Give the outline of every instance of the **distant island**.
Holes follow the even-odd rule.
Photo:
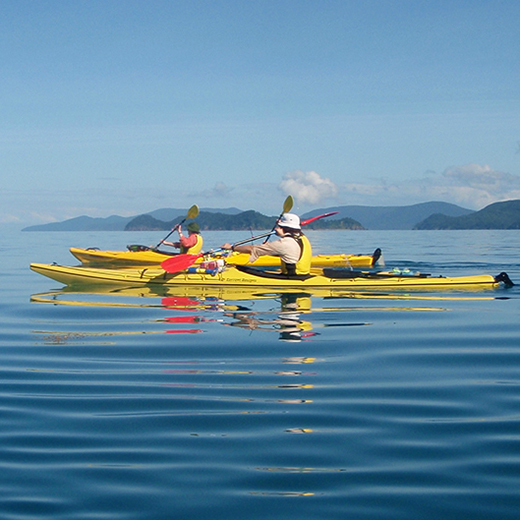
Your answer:
[[[334,219],[351,218],[359,222],[365,229],[374,230],[410,230],[425,219],[434,214],[439,213],[451,216],[460,216],[473,213],[473,211],[453,204],[442,202],[429,202],[405,206],[377,206],[377,207],[353,205],[347,206],[339,206],[317,209],[306,214],[301,218],[309,218],[324,213],[337,211],[339,213],[333,217]],[[330,222],[331,218],[326,220]]]
[[[413,229],[424,230],[430,230],[485,229],[520,229],[520,200],[513,200],[504,202],[494,203],[486,207],[479,211],[456,217],[437,213],[432,215],[416,225]]]
[[[333,217],[317,220],[308,225],[306,229],[385,230],[413,230],[470,229],[520,229],[520,199],[492,204],[479,211],[474,211],[452,204],[441,202],[431,202],[405,206],[340,206],[317,209],[301,215],[301,219],[307,219],[330,212],[338,212]],[[22,231],[143,231],[168,230],[185,218],[188,209],[163,208],[149,213],[130,217],[123,217],[115,215],[105,218],[96,218],[82,216],[60,222],[25,227]],[[278,216],[267,216],[253,210],[243,211],[236,208],[203,208],[196,219],[202,230],[261,230],[270,229]]]
[[[272,228],[273,224],[276,220],[278,216],[267,216],[252,210],[233,214],[214,213],[206,211],[200,211],[196,220],[202,230],[263,230]],[[130,221],[125,227],[125,231],[158,230],[169,230],[184,217],[179,217],[167,222],[156,219],[150,215],[141,215]],[[344,219],[328,221],[324,219],[320,221],[315,221],[306,227],[311,229],[315,226],[319,226],[323,229],[363,229],[360,223],[348,218],[342,218]]]

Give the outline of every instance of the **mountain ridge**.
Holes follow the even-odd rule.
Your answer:
[[[431,215],[437,213],[441,213],[450,216],[459,216],[472,213],[474,211],[449,203],[434,201],[406,206],[379,206],[375,207],[356,205],[330,207],[312,211],[304,215],[303,218],[310,218],[325,212],[331,212],[338,211],[334,218],[338,219],[348,217],[360,222],[363,227],[367,229],[380,230],[386,230],[413,229],[415,225],[422,221]]]
[[[416,225],[413,229],[422,230],[446,230],[469,229],[520,229],[520,199],[490,204],[477,212],[457,217],[449,216],[437,213],[430,216]]]
[[[383,230],[428,229],[517,229],[515,217],[511,213],[520,203],[514,200],[494,203],[478,211],[470,210],[453,204],[436,201],[405,206],[337,206],[317,209],[301,214],[303,220],[334,211],[339,212],[332,217],[314,222],[307,228],[332,229],[364,229]],[[170,229],[187,215],[187,209],[173,208],[163,208],[132,217],[123,217],[115,215],[105,218],[82,216],[60,222],[26,227],[21,231],[109,231]],[[237,208],[202,208],[196,220],[203,229],[239,230],[244,229],[270,229],[277,216],[266,216],[253,210],[243,211]],[[471,218],[474,214],[479,219],[481,228],[471,227],[475,225]],[[466,226],[468,227],[438,227],[448,225]]]
[[[212,213],[207,211],[201,211],[195,220],[196,220],[202,230],[261,230],[270,229],[278,216],[267,216],[252,210],[235,214]],[[184,218],[180,216],[171,221],[167,222],[156,219],[150,215],[146,214],[137,217],[126,225],[125,231],[158,230],[170,230]],[[305,228],[309,229],[364,229],[360,223],[352,219],[344,218],[337,220],[324,219],[313,222]]]

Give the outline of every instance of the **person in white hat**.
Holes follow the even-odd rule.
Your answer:
[[[310,273],[312,252],[311,244],[305,235],[301,231],[300,219],[296,214],[290,213],[284,213],[278,221],[275,231],[279,238],[278,240],[257,245],[241,245],[233,247],[233,245],[228,243],[224,244],[222,248],[250,254],[249,261],[251,264],[261,256],[268,255],[280,257],[282,268],[282,273],[288,275],[306,275]]]

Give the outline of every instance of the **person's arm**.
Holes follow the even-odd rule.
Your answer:
[[[176,248],[180,248],[181,246],[181,242],[179,241],[175,242],[165,241],[167,240],[162,240],[161,243],[167,246],[175,247]],[[179,225],[177,229],[179,235],[179,239],[182,239],[183,235],[181,226]]]
[[[194,234],[187,236],[185,236],[181,234],[180,237],[180,245],[186,249],[187,249],[194,246],[197,242],[197,236],[198,235]]]
[[[281,240],[277,240],[265,243],[251,246],[251,249],[249,258],[249,262],[253,263],[261,256],[270,255],[277,256],[281,257],[284,253],[284,246]]]
[[[178,242],[171,242],[164,240],[162,240],[161,243],[167,246],[175,247],[178,248],[180,247],[180,243]]]
[[[252,251],[254,246],[252,245],[244,245],[234,246],[230,243],[226,243],[221,246],[222,249],[232,250],[237,252],[250,254]]]
[[[283,247],[280,240],[276,241],[270,242],[264,244],[252,245],[244,245],[234,246],[231,244],[227,243],[222,246],[222,249],[230,249],[242,253],[246,253],[250,255],[249,262],[253,262],[261,256],[266,255],[270,255],[281,256],[283,253]]]

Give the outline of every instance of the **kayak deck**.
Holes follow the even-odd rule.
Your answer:
[[[30,268],[34,271],[66,285],[89,284],[124,284],[128,286],[158,285],[162,286],[249,287],[304,290],[308,288],[345,289],[350,290],[392,288],[390,289],[469,288],[479,289],[499,287],[500,283],[507,285],[513,285],[506,273],[495,276],[485,274],[479,275],[449,277],[412,274],[400,274],[353,271],[346,269],[313,269],[310,275],[298,277],[292,277],[266,273],[250,267],[228,267],[224,270],[215,274],[204,272],[189,272],[169,273],[160,268],[133,268],[117,269],[63,266],[55,264],[31,263]]]
[[[165,260],[177,255],[174,253],[140,246],[139,250],[118,251],[100,250],[96,248],[89,248],[85,249],[72,247],[69,249],[72,255],[84,264],[100,266],[158,266]],[[312,267],[372,267],[376,265],[381,266],[385,264],[380,249],[376,249],[372,255],[350,255],[344,254],[316,255],[312,257]],[[280,258],[272,256],[262,256],[253,263],[249,263],[249,254],[234,252],[230,255],[225,257],[226,263],[234,265],[251,265],[257,267],[280,267]],[[200,258],[198,263],[209,258]]]

